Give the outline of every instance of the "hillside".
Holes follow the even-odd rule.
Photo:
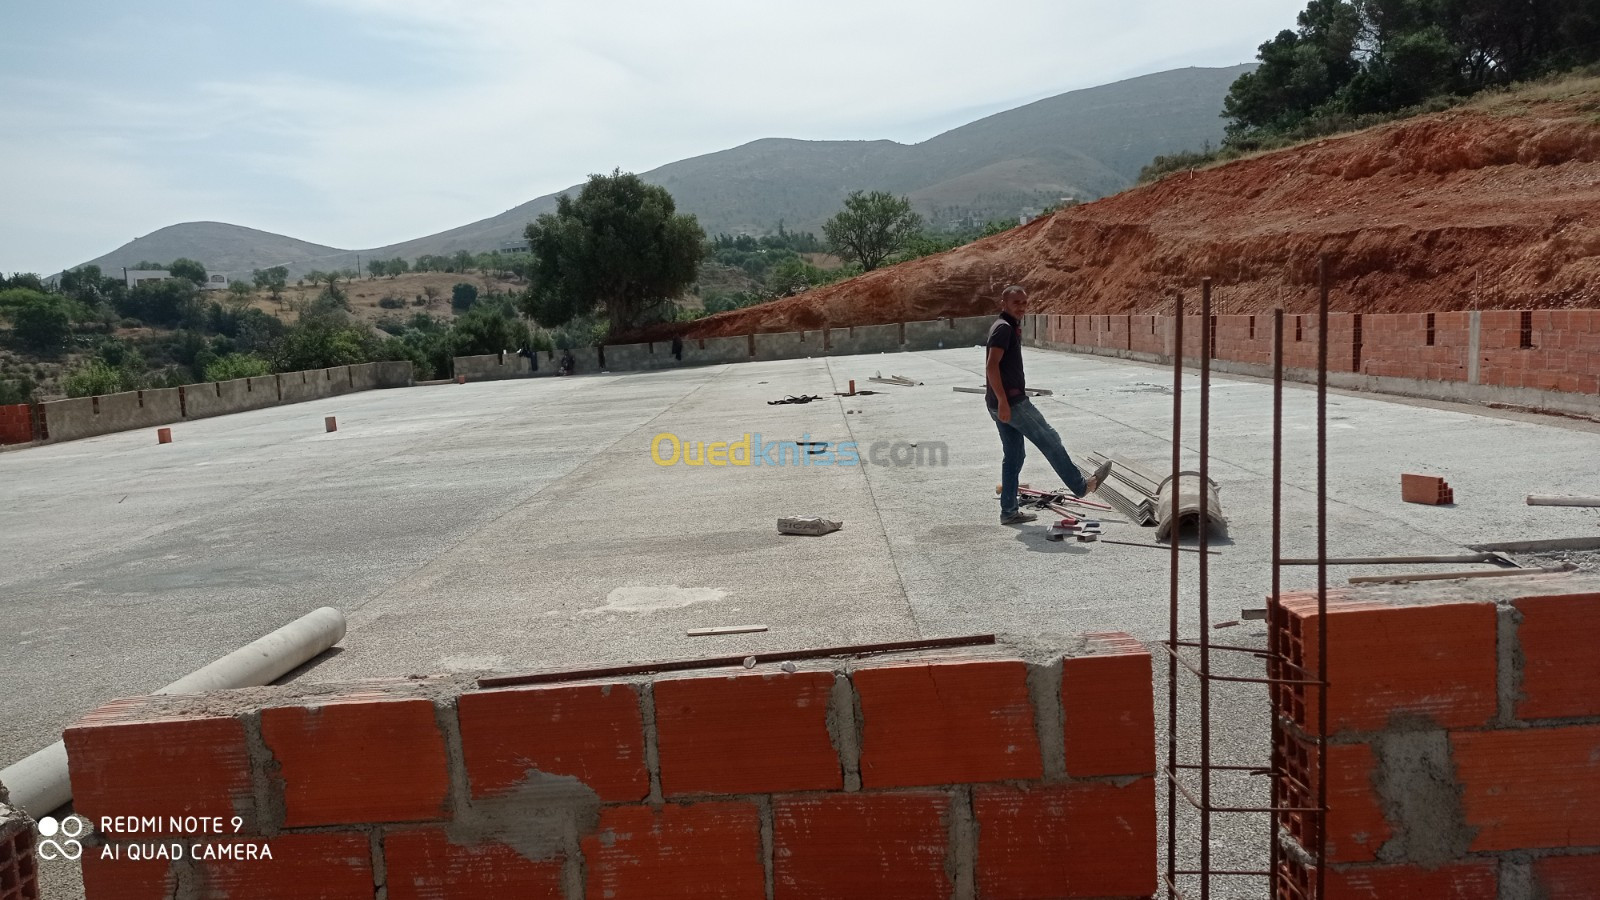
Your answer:
[[[1014,217],[1025,207],[1043,208],[1069,196],[1090,200],[1131,186],[1140,168],[1156,155],[1218,142],[1222,135],[1221,102],[1230,84],[1250,66],[1178,69],[1059,95],[987,117],[910,146],[889,141],[811,141],[771,138],[661,166],[640,176],[670,190],[680,210],[696,214],[709,234],[773,231],[781,219],[790,230],[818,230],[851,190],[887,190],[906,195],[936,224],[967,216],[980,221]],[[521,239],[527,223],[555,207],[555,193],[528,201],[498,215],[410,241],[356,251],[321,246],[218,223],[192,223],[162,229],[92,261],[108,269],[145,259],[164,261],[183,255],[203,261],[210,270],[238,277],[259,266],[287,264],[295,277],[309,270],[355,267],[355,256],[384,258],[489,251]],[[259,254],[240,248],[252,234],[262,236]]]
[[[703,337],[882,323],[989,312],[1000,287],[1015,281],[1031,289],[1036,313],[1128,313],[1170,309],[1170,293],[1180,288],[1194,295],[1200,277],[1211,276],[1222,312],[1313,309],[1316,258],[1322,252],[1334,259],[1334,307],[1351,312],[1413,312],[1487,308],[1600,307],[1600,80],[1587,78],[1497,95],[1445,113],[1420,117],[1196,171],[1178,173],[1146,186],[1053,214],[989,239],[783,300],[701,319],[682,329],[687,336]]]
[[[107,274],[119,274],[121,269],[146,261],[166,263],[184,257],[201,261],[210,272],[227,273],[234,277],[248,277],[252,269],[293,263],[300,272],[315,268],[334,269],[343,267],[342,257],[349,256],[349,265],[354,266],[354,257],[347,251],[258,230],[219,222],[193,222],[168,226],[85,263],[99,266]]]

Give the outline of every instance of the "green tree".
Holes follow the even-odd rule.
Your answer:
[[[365,265],[369,280],[375,278],[379,277],[387,273],[387,262],[383,260],[375,259],[366,262]]]
[[[120,370],[109,365],[102,359],[94,358],[69,372],[63,380],[63,386],[68,396],[73,398],[111,394],[133,389],[125,383],[123,374]]]
[[[248,305],[254,290],[250,283],[242,280],[234,280],[228,284],[229,303],[236,308],[242,308]]]
[[[392,278],[410,271],[411,267],[407,260],[399,257],[395,257],[385,263],[385,272]]]
[[[21,345],[41,353],[53,355],[63,350],[72,333],[71,318],[64,303],[58,298],[45,296],[29,300],[11,310],[13,336]]]
[[[269,361],[253,354],[231,353],[211,361],[204,369],[204,379],[211,382],[224,381],[242,378],[263,376],[270,374],[271,368]]]
[[[452,289],[452,306],[458,313],[468,311],[478,299],[478,292],[477,287],[469,283],[462,282],[454,285]]]
[[[519,349],[528,346],[530,336],[526,325],[516,317],[516,310],[508,303],[485,302],[476,305],[464,315],[457,318],[454,324],[454,348],[457,355],[479,355]]]
[[[206,283],[208,278],[207,271],[203,265],[197,261],[186,258],[180,258],[175,260],[166,268],[174,278],[184,278],[198,286]]]
[[[705,234],[693,215],[678,214],[671,194],[663,188],[646,183],[636,175],[615,170],[611,175],[592,175],[576,199],[561,195],[555,212],[541,215],[525,232],[531,246],[530,285],[524,309],[543,326],[560,325],[603,308],[613,332],[624,331],[663,308],[697,280]]]
[[[836,254],[845,259],[859,264],[863,271],[872,271],[907,244],[910,239],[921,231],[922,221],[905,197],[896,198],[890,193],[878,191],[867,193],[855,191],[846,198],[844,209],[823,224],[824,235]]]
[[[252,280],[257,288],[267,290],[272,300],[281,307],[282,303],[282,293],[287,284],[288,270],[286,266],[276,266],[265,269],[255,269],[252,273]]]

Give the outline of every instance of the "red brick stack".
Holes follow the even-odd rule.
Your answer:
[[[29,404],[0,405],[0,444],[12,444],[27,443],[33,441],[33,431]]]

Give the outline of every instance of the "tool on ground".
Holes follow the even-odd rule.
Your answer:
[[[1166,544],[1145,543],[1105,539],[1104,543],[1147,548],[1168,551],[1172,549],[1170,545]],[[1198,548],[1178,547],[1179,552],[1199,553]],[[1212,550],[1206,550],[1207,555],[1220,555],[1220,551]]]
[[[923,383],[906,377],[897,375],[884,376],[879,372],[869,380],[874,382],[904,386],[921,386]]]
[[[774,401],[768,401],[767,405],[778,405],[803,404],[823,399],[821,396],[809,395],[796,396],[791,395],[783,399]]]

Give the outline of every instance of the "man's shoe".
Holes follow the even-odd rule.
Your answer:
[[[1100,465],[1091,476],[1086,483],[1085,496],[1092,494],[1100,487],[1109,476],[1113,467],[1112,461],[1107,460]]]
[[[1008,516],[1002,517],[1001,525],[1008,525],[1023,524],[1035,521],[1037,517],[1036,515],[1028,512],[1018,511]]]

